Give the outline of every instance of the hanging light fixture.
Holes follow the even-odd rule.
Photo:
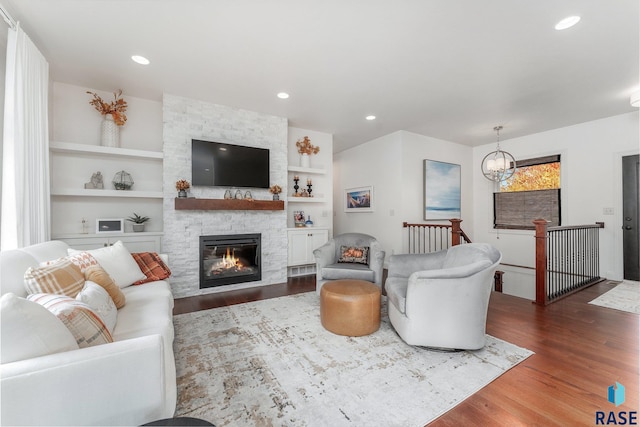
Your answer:
[[[497,146],[496,150],[486,155],[483,159],[481,165],[483,175],[489,180],[497,182],[503,181],[513,176],[516,170],[516,162],[514,157],[508,152],[501,150],[500,145],[500,131],[504,127],[500,125],[493,128],[497,135]]]

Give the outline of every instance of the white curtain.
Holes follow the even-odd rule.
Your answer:
[[[6,69],[4,130],[3,134],[2,195],[0,246],[2,250],[17,248],[49,240],[50,236],[50,198],[48,136],[48,62],[18,24],[15,29],[9,29],[8,34]]]

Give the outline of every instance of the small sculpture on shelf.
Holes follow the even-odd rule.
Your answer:
[[[113,178],[112,183],[116,190],[130,190],[134,183],[131,174],[127,173],[127,172],[123,170],[116,173]]]
[[[103,181],[103,177],[100,171],[97,172],[92,174],[90,182],[84,184],[84,188],[87,189],[103,189],[104,187]]]
[[[298,197],[299,196],[298,191],[299,187],[300,188],[298,184],[299,180],[300,179],[298,175],[295,175],[293,179],[295,184],[294,183],[294,187],[293,187],[295,191],[293,195],[294,197]]]

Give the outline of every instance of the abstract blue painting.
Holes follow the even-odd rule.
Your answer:
[[[424,160],[424,220],[439,220],[456,218],[460,218],[461,214],[461,166],[456,164],[449,163],[430,160]]]

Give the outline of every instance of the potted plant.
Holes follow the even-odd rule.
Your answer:
[[[279,200],[279,195],[282,191],[282,188],[278,185],[274,185],[269,188],[269,191],[272,195],[273,193],[273,200]]]
[[[190,187],[190,183],[187,181],[183,179],[176,181],[176,188],[178,191],[178,197],[181,198],[186,198],[187,196],[186,189],[187,191]]]
[[[136,232],[140,232],[144,231],[145,225],[146,222],[150,220],[150,218],[145,216],[141,216],[135,213],[131,217],[127,218],[127,221],[129,221],[133,223],[133,231]]]
[[[317,146],[312,145],[310,140],[308,136],[305,136],[304,138],[297,141],[296,145],[298,152],[301,156],[301,167],[309,167],[309,156],[312,154],[316,154],[319,152],[320,148]]]

